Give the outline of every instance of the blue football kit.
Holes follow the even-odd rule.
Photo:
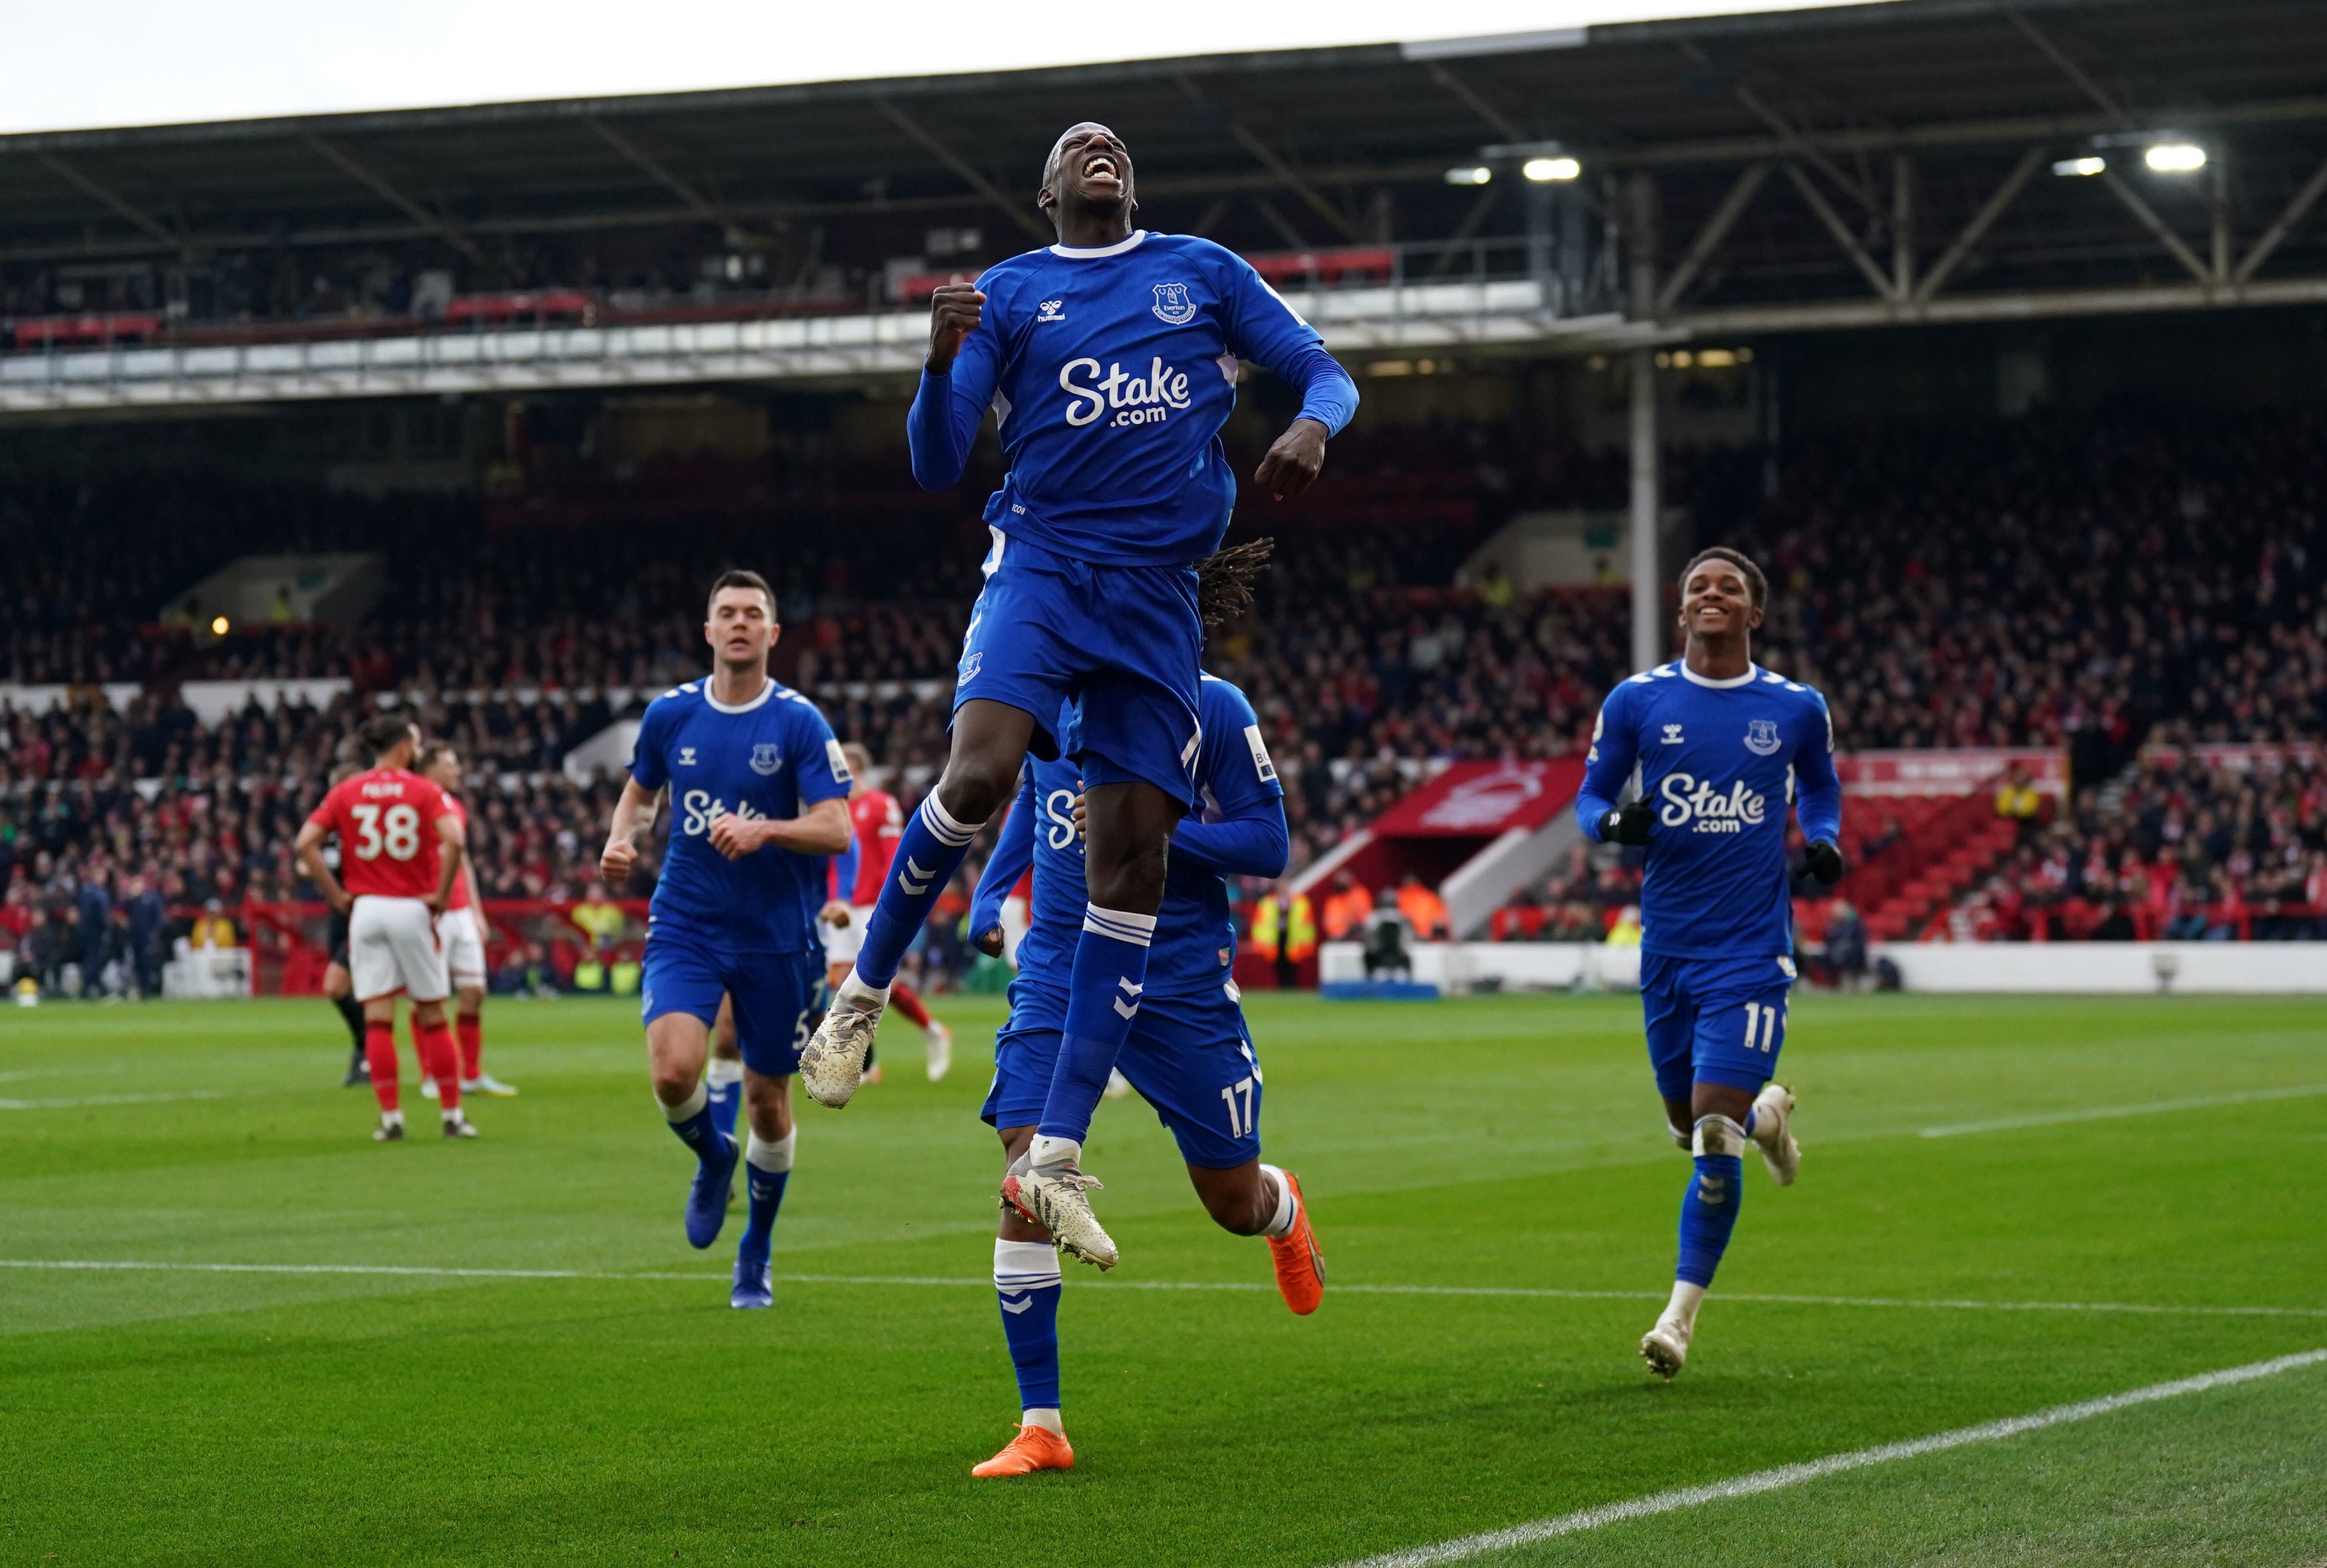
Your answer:
[[[1237,941],[1224,876],[1281,874],[1289,844],[1278,780],[1253,709],[1236,686],[1206,675],[1199,691],[1203,738],[1195,763],[1199,808],[1173,832],[1165,891],[1142,994],[1123,1000],[1133,1015],[1117,1066],[1173,1132],[1187,1163],[1228,1170],[1258,1158],[1261,1073],[1231,977]],[[997,927],[1001,903],[1031,863],[1033,874],[1032,923],[1019,947],[1009,1021],[995,1041],[995,1078],[980,1115],[997,1128],[1034,1125],[1043,1109],[1066,1025],[1069,976],[1086,914],[1084,852],[1072,811],[1083,782],[1069,761],[1031,761],[973,903],[970,928],[976,933]]]
[[[1818,691],[1755,667],[1731,681],[1708,681],[1676,661],[1619,682],[1603,705],[1575,813],[1593,839],[1638,764],[1643,797],[1656,808],[1642,889],[1642,988],[1649,1050],[1661,1095],[1686,1102],[1696,1079],[1756,1090],[1772,1076],[1784,1037],[1787,996],[1794,976],[1786,843],[1788,805],[1792,803],[1808,839],[1836,839],[1840,830],[1841,789],[1835,770],[1830,717]]]
[[[1575,811],[1586,835],[1594,839],[1637,765],[1643,799],[1654,808],[1642,889],[1641,984],[1649,1050],[1660,1096],[1687,1106],[1700,1081],[1756,1093],[1771,1078],[1785,1036],[1788,995],[1794,975],[1786,849],[1789,804],[1810,841],[1838,837],[1841,804],[1830,714],[1818,691],[1749,664],[1744,675],[1722,680],[1701,677],[1677,660],[1621,681],[1603,703]],[[1694,1323],[1684,1287],[1709,1288],[1743,1205],[1743,1144],[1755,1134],[1760,1101],[1741,1124],[1716,1113],[1696,1118],[1691,1143],[1694,1170],[1680,1209],[1675,1305]],[[1781,1125],[1762,1136],[1788,1136]]]
[[[642,976],[642,1015],[646,1022],[679,1011],[713,1023],[724,993],[733,1000],[738,1043],[747,1067],[766,1077],[790,1074],[819,1014],[824,974],[816,916],[826,901],[828,857],[800,854],[771,845],[732,862],[712,846],[707,834],[721,816],[793,819],[824,800],[846,797],[851,775],[824,715],[807,698],[771,679],[752,702],[730,708],[711,697],[707,681],[684,683],[650,704],[636,741],[631,777],[644,790],[670,789],[668,845],[650,908]]]
[[[1356,409],[1358,390],[1310,328],[1242,258],[1205,238],[1142,232],[1107,247],[1048,247],[997,264],[978,280],[987,303],[947,374],[924,373],[907,425],[916,480],[930,490],[958,483],[988,407],[996,413],[1009,473],[985,509],[993,541],[958,668],[955,702],[994,699],[1034,715],[1037,756],[1080,758],[1086,784],[1145,780],[1190,803],[1201,635],[1192,564],[1217,547],[1228,525],[1237,483],[1218,434],[1234,407],[1240,358],[1274,371],[1302,396],[1301,415],[1338,434]]]

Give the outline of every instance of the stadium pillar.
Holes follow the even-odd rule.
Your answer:
[[[1660,662],[1670,641],[1662,624],[1659,541],[1660,513],[1657,379],[1654,350],[1644,347],[1631,351],[1631,647],[1633,669],[1647,669]]]
[[[1644,670],[1661,662],[1671,639],[1663,623],[1659,544],[1660,523],[1659,403],[1656,357],[1652,347],[1632,349],[1629,365],[1631,485],[1630,500],[1632,668]],[[1627,181],[1631,316],[1646,322],[1656,317],[1658,191],[1651,176],[1640,171]]]

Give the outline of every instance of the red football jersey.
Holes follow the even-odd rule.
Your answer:
[[[470,907],[472,903],[470,889],[473,875],[473,865],[464,858],[464,863],[455,879],[447,904],[448,910],[458,910]],[[445,793],[442,798],[444,810],[460,822],[465,834],[467,820],[464,807],[457,798]],[[438,853],[441,857],[441,845]]]
[[[890,870],[903,827],[902,811],[896,798],[887,792],[867,788],[848,801],[852,827],[860,853],[855,885],[847,894],[847,902],[860,906],[876,904]]]
[[[376,769],[349,778],[332,789],[309,818],[337,834],[341,848],[339,875],[350,894],[422,899],[435,893],[440,873],[440,845],[435,823],[456,810],[433,782],[404,770]]]

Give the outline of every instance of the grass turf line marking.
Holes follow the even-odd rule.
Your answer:
[[[133,1260],[0,1260],[0,1268],[69,1272],[183,1272],[232,1274],[543,1280],[679,1282],[728,1281],[729,1274],[668,1271],[610,1271],[397,1265],[205,1263]],[[1999,1302],[1967,1299],[1917,1299],[1724,1292],[1718,1300],[1747,1303],[1902,1309],[2255,1317],[2327,1318],[2327,1308],[2061,1302]],[[1665,1302],[1668,1292],[1382,1283],[1343,1283],[1328,1287],[1333,1294]],[[987,1289],[992,1280],[979,1277],[802,1274],[774,1275],[777,1283]],[[1277,1288],[1269,1283],[1085,1280],[1083,1287],[1105,1290],[1270,1293]]]
[[[1832,1475],[1984,1442],[2000,1442],[2032,1431],[2091,1419],[2131,1407],[2265,1378],[2327,1361],[2327,1349],[2319,1349],[1956,1430],[1771,1469],[1699,1486],[1669,1490],[1437,1544],[1380,1554],[1346,1564],[1341,1568],[1427,1568],[1632,1519],[1670,1513],[1805,1483]]]
[[[138,1105],[197,1100],[208,1100],[227,1097],[226,1090],[198,1090],[194,1091],[140,1093],[34,1100],[0,1099],[0,1111],[20,1111],[74,1108],[87,1106]]]
[[[2327,1084],[2252,1091],[2167,1102],[2064,1111],[1920,1129],[1920,1136],[1932,1138],[2141,1115],[2241,1104],[2295,1098],[2327,1094]]]

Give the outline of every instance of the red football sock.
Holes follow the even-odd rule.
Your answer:
[[[398,1063],[395,1046],[392,1021],[366,1020],[364,1034],[365,1053],[371,1081],[379,1107],[384,1113],[399,1109]]]
[[[462,1078],[463,1082],[473,1081],[481,1077],[481,1015],[463,1014],[456,1021]]]
[[[416,1047],[425,1069],[438,1086],[441,1110],[447,1114],[460,1110],[459,1053],[451,1031],[441,1021],[431,1026],[413,1025]]]
[[[902,982],[892,983],[890,1003],[910,1021],[926,1030],[931,1022],[930,1014],[914,991]]]

